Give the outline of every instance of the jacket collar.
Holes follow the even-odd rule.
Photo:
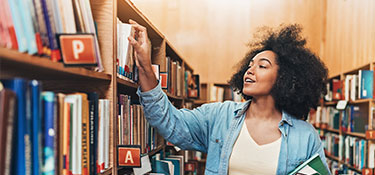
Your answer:
[[[245,113],[249,106],[251,102],[251,100],[248,100],[248,101],[240,103],[236,109],[235,108],[234,113],[236,118],[240,117]],[[282,118],[279,124],[279,125],[283,125],[285,123],[290,124],[288,125],[293,126],[292,116],[284,111],[282,111]]]

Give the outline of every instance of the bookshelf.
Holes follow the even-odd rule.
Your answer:
[[[320,132],[322,140],[324,140],[326,154],[328,159],[336,162],[340,165],[344,165],[349,169],[357,173],[361,173],[365,169],[370,169],[374,170],[374,167],[368,167],[370,166],[369,162],[374,161],[374,158],[371,158],[371,152],[370,147],[375,144],[374,140],[368,139],[366,137],[366,131],[373,130],[375,126],[373,125],[374,121],[374,113],[372,109],[375,107],[374,98],[360,98],[358,93],[363,93],[361,89],[357,86],[360,82],[364,82],[363,75],[361,80],[353,78],[353,75],[358,75],[360,71],[367,70],[374,71],[375,66],[375,62],[371,62],[331,77],[328,78],[331,83],[332,96],[334,97],[336,92],[340,98],[322,102],[315,112],[320,114],[314,114],[310,115],[309,120]],[[338,100],[347,100],[347,106],[345,110],[337,111],[339,115],[339,118],[335,118],[337,113],[335,111]],[[345,143],[347,139],[352,140],[348,143],[353,143],[358,151],[352,153],[347,157],[345,150],[352,151],[353,148]],[[354,160],[356,156],[362,157],[363,161],[351,162],[352,157]],[[374,92],[374,87],[373,85],[371,91]],[[369,73],[373,78],[374,74]],[[354,88],[354,95],[351,94]],[[332,82],[336,80],[336,85]],[[370,90],[366,90],[370,93]]]
[[[100,48],[101,58],[104,68],[104,72],[97,72],[88,68],[78,67],[66,67],[60,62],[55,62],[46,57],[39,56],[35,56],[9,49],[0,47],[0,78],[3,79],[17,77],[40,80],[43,84],[43,90],[68,93],[75,92],[97,92],[100,98],[108,99],[110,101],[109,140],[109,168],[99,174],[106,175],[112,174],[116,175],[122,172],[131,172],[132,170],[128,168],[117,168],[117,145],[118,141],[117,120],[117,112],[118,94],[127,94],[133,99],[138,99],[136,93],[138,86],[137,84],[117,77],[116,67],[117,49],[117,18],[126,23],[131,18],[146,27],[152,46],[152,64],[160,64],[160,70],[163,72],[167,71],[165,59],[168,55],[172,60],[179,62],[183,72],[186,70],[193,72],[192,67],[188,64],[177,50],[157,28],[138,10],[130,0],[90,0],[91,7],[93,16],[97,26],[98,39]],[[185,103],[192,103],[195,101],[187,97],[186,93],[177,94],[168,92],[166,93],[170,100],[179,108],[183,107]],[[159,146],[147,153],[149,157],[165,149],[165,145],[159,142]],[[184,88],[184,73],[180,78],[182,79],[181,83],[182,93]]]

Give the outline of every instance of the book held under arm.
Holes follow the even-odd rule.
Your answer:
[[[296,167],[293,171],[288,174],[289,175],[326,175],[330,174],[326,167],[322,161],[318,153],[317,153],[300,165]]]

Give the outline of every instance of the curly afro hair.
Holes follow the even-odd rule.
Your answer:
[[[277,54],[276,60],[279,67],[278,72],[277,79],[271,90],[271,94],[275,101],[275,107],[280,111],[284,111],[301,120],[306,120],[310,108],[315,108],[318,104],[321,96],[324,92],[328,71],[323,62],[310,50],[306,46],[306,40],[300,36],[301,30],[302,30],[301,26],[296,24],[292,25],[280,25],[278,29],[263,28],[257,33],[256,37],[258,40],[249,44],[250,50],[242,61],[238,65],[239,69],[232,77],[229,82],[232,88],[240,94],[247,100],[251,99],[253,97],[243,94],[243,77],[248,68],[250,61],[259,53],[266,50],[270,50]]]

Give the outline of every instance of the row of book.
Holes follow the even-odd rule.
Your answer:
[[[374,158],[375,144],[370,142],[370,143],[366,140],[355,137],[338,135],[334,133],[326,133],[323,138],[324,147],[328,155],[334,156],[341,160],[347,164],[358,169],[369,168],[374,168]]]
[[[334,107],[329,106],[327,107],[317,107],[317,110],[311,110],[308,117],[309,122],[315,126],[322,127],[322,128],[339,129],[344,132],[348,132],[365,133],[369,129],[368,108],[363,106],[355,105],[348,105],[342,113],[342,118],[340,122],[340,112]],[[372,115],[370,118],[371,122],[375,121]]]
[[[0,0],[0,47],[10,48],[33,55],[48,56],[54,61],[61,61],[61,55],[57,37],[57,34],[69,34],[86,33],[94,35],[94,42],[96,61],[98,64],[97,71],[103,71],[96,30],[89,0]]]
[[[1,108],[0,117],[1,122],[0,131],[1,140],[6,141],[1,143],[1,151],[0,162],[0,174],[14,174],[18,175],[31,174],[95,174],[100,172],[109,167],[109,136],[110,132],[109,125],[110,105],[109,100],[99,98],[97,93],[84,93],[78,92],[67,94],[57,93],[50,91],[42,91],[42,82],[35,80],[27,80],[19,78],[2,80],[0,81],[4,87],[1,91],[0,96],[0,104]]]
[[[343,164],[340,163],[334,160],[329,160],[328,158],[327,162],[329,167],[330,167],[330,171],[332,174],[336,174],[341,175],[339,174],[352,175],[360,175],[363,173],[360,173],[354,170],[350,169],[347,165]]]
[[[153,156],[152,155],[151,161],[152,169],[152,173],[166,174],[175,175],[183,175],[185,172],[185,163],[184,156],[180,155],[168,155],[167,153],[165,157],[163,157],[163,154],[159,153],[158,153]]]
[[[131,97],[127,95],[120,94],[118,98],[118,103],[117,107],[118,115],[118,145],[141,145],[141,153],[146,153],[157,148],[157,147],[161,141],[158,141],[158,137],[157,130],[149,125],[145,118],[142,105],[136,104],[132,104]]]
[[[375,99],[374,92],[374,71],[370,70],[360,70],[359,69],[358,74],[351,74],[345,75],[345,79],[341,80],[337,78],[331,80],[330,83],[327,83],[327,95],[325,96],[325,100],[328,101],[339,100],[354,101],[360,99]]]

